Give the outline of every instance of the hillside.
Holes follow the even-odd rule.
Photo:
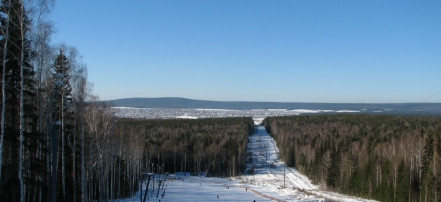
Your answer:
[[[437,114],[441,114],[441,103],[386,103],[382,104],[372,103],[313,103],[291,102],[259,102],[237,101],[219,101],[199,100],[171,97],[166,98],[128,98],[104,101],[106,103],[111,106],[116,107],[152,108],[169,108],[192,109],[231,109],[238,110],[261,109],[286,109],[290,110],[297,109],[326,110],[356,110],[361,111],[364,113],[371,113],[382,112],[390,114],[423,114],[428,115]]]

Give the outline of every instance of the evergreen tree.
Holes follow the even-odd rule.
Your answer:
[[[65,150],[66,146],[67,146],[65,142],[66,134],[68,134],[72,123],[72,107],[73,109],[72,100],[72,91],[70,83],[70,63],[63,51],[61,49],[54,63],[54,68],[53,77],[55,97],[56,109],[57,114],[56,121],[59,123],[58,132],[61,136],[61,156],[61,176],[62,188],[61,192],[63,201],[66,195],[66,174],[65,158],[67,154]]]
[[[6,76],[5,78],[6,70],[6,66],[7,50],[9,39],[9,26],[10,20],[9,16],[11,12],[10,6],[4,6],[3,4],[6,3],[10,4],[10,1],[2,1],[2,6],[0,8],[0,23],[1,25],[0,30],[2,40],[0,42],[2,48],[1,51],[2,59],[1,82],[1,86],[2,92],[1,96],[2,100],[1,111],[1,127],[0,150],[0,183],[1,185],[1,180],[3,157],[4,139],[5,133],[5,129],[6,99],[6,89],[5,84]]]
[[[331,150],[330,159],[330,163],[328,169],[327,181],[327,185],[332,186],[330,187],[336,188],[339,184],[340,171],[341,153],[341,146],[340,146],[336,148],[333,145],[333,149]]]
[[[434,141],[433,134],[427,134],[425,140],[424,153],[422,161],[422,179],[424,179],[426,175],[427,173],[428,175],[430,165],[433,159],[434,147]]]
[[[289,147],[288,156],[287,162],[287,166],[296,168],[296,162],[295,149],[293,145]]]

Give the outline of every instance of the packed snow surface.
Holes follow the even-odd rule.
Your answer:
[[[251,188],[250,187],[232,180],[216,178],[195,177],[175,178],[171,177],[166,183],[165,194],[162,196],[163,191],[161,190],[158,198],[156,198],[158,192],[151,192],[152,188],[151,185],[148,194],[148,201],[159,201],[163,202],[174,201],[205,201],[217,201],[221,202],[232,201],[244,201],[251,202],[254,200],[259,202],[264,201],[273,201],[271,198],[260,195]],[[136,202],[140,201],[140,192],[139,192],[131,198],[122,200],[125,202],[132,201]],[[145,193],[145,185],[143,188],[143,193]]]
[[[373,201],[322,190],[319,186],[312,184],[310,180],[293,168],[285,167],[285,163],[279,159],[279,151],[273,138],[268,134],[263,126],[256,126],[254,134],[249,136],[247,148],[247,161],[245,175],[227,179],[223,178],[199,177],[186,177],[176,178],[170,177],[166,184],[164,197],[160,194],[157,199],[155,194],[150,194],[147,201],[233,201],[326,201],[326,200],[351,202],[358,201]],[[131,198],[122,201],[140,201],[140,191]],[[146,188],[144,183],[142,190],[144,194]]]

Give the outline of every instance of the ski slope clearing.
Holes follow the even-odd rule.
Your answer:
[[[233,178],[189,177],[174,178],[172,174],[165,184],[165,192],[161,191],[165,195],[155,193],[151,193],[152,187],[152,182],[149,188],[149,195],[147,201],[243,201],[328,201],[326,200],[351,202],[360,201],[374,201],[322,190],[319,186],[312,184],[310,180],[295,169],[284,166],[284,162],[279,159],[279,151],[273,138],[268,134],[263,126],[257,126],[253,135],[249,137],[247,148],[248,155],[246,171],[247,175],[240,176]],[[140,201],[140,191],[131,198],[122,200],[123,201]],[[143,183],[142,194],[146,191],[145,183]]]

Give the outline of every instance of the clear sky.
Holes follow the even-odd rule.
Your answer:
[[[58,0],[50,16],[57,29],[53,43],[64,43],[77,47],[88,65],[89,79],[94,85],[94,92],[103,100],[132,97],[181,97],[197,99],[232,101],[340,102],[441,102],[441,20],[441,1],[345,0],[274,0],[135,0],[123,1],[101,0]]]

